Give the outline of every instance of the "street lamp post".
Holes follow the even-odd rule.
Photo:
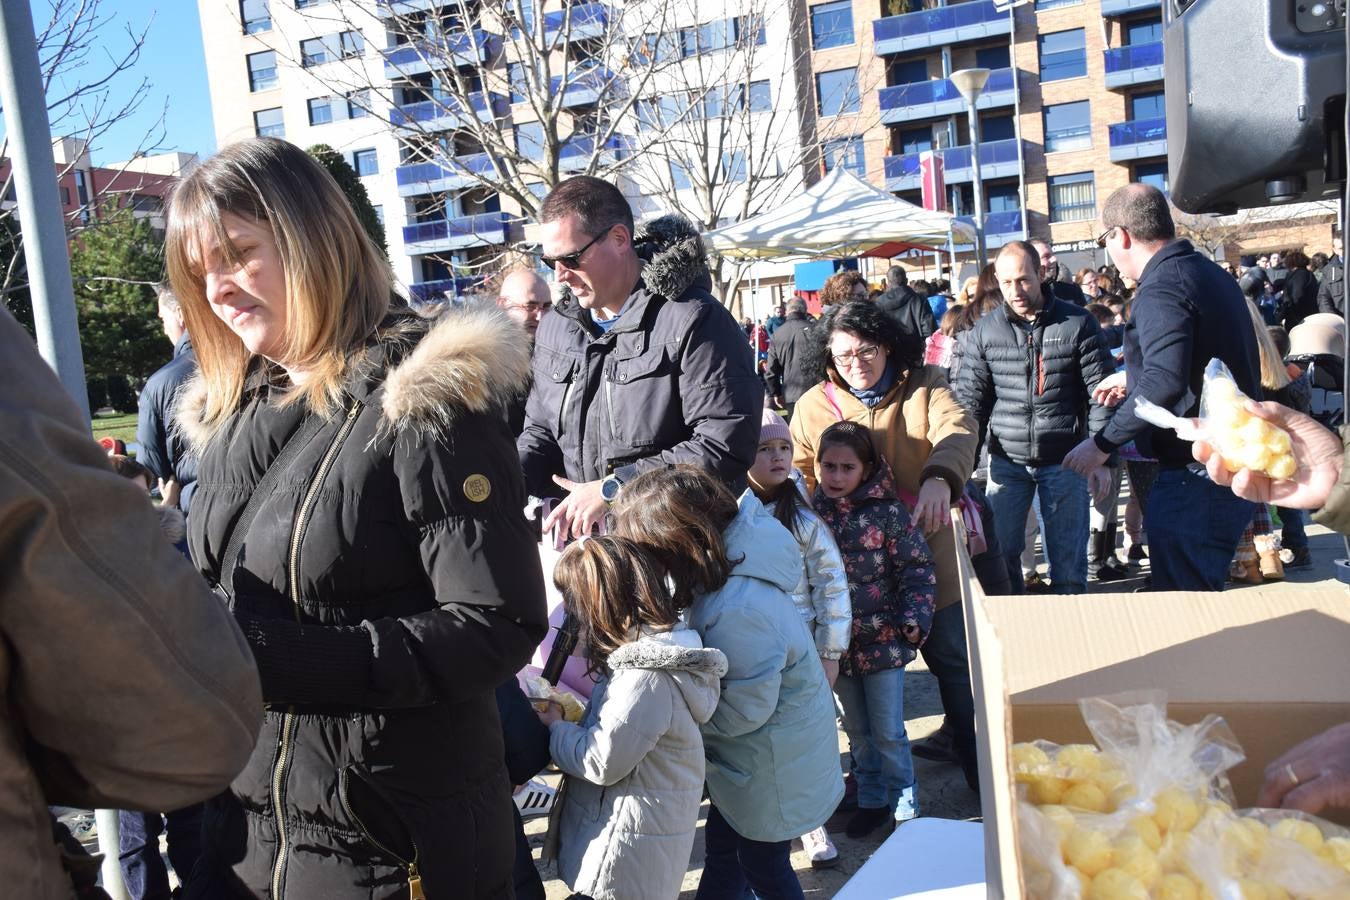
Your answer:
[[[980,130],[976,107],[977,101],[984,89],[991,71],[986,68],[971,68],[955,71],[949,77],[966,102],[971,142],[971,158],[975,212],[974,219],[976,234],[976,250],[978,267],[983,268],[987,260],[983,205],[983,188],[981,176],[979,155],[980,143]]]

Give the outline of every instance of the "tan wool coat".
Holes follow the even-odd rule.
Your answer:
[[[819,436],[839,418],[867,425],[877,448],[891,466],[899,489],[916,496],[924,479],[941,475],[951,487],[953,503],[960,497],[976,462],[977,438],[974,420],[957,401],[941,369],[925,365],[904,373],[877,406],[871,409],[853,396],[838,375],[830,374],[835,386],[833,404],[821,383],[811,389],[797,402],[790,425],[794,447],[794,464],[802,473],[812,494],[816,487],[816,453]],[[935,560],[937,583],[936,607],[940,609],[960,601],[953,529],[948,527],[927,538]]]

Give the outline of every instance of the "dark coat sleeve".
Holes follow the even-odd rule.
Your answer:
[[[763,383],[755,372],[753,355],[742,331],[725,309],[714,302],[704,303],[680,350],[679,407],[684,422],[693,436],[658,453],[614,470],[626,482],[642,472],[688,462],[702,467],[729,484],[744,485],[745,475],[754,461],[763,406]]]
[[[523,784],[547,766],[550,761],[550,735],[548,727],[542,723],[519,686],[514,676],[496,687],[496,701],[502,726],[508,775],[513,785]]]
[[[1083,316],[1078,338],[1079,363],[1085,387],[1089,397],[1088,434],[1096,434],[1106,427],[1112,416],[1114,410],[1091,400],[1091,393],[1103,379],[1114,373],[1115,368],[1105,342],[1102,330],[1091,316]]]
[[[168,453],[168,424],[165,415],[169,390],[165,380],[156,373],[146,382],[138,401],[138,420],[136,436],[140,448],[136,459],[158,478],[169,479],[174,476]]]
[[[967,333],[954,392],[959,403],[975,418],[978,434],[983,436],[987,430],[995,399],[995,392],[990,369],[982,348],[978,328]]]
[[[1183,287],[1158,277],[1147,304],[1135,304],[1133,317],[1143,362],[1139,383],[1130,385],[1128,397],[1117,409],[1104,429],[1096,434],[1113,450],[1134,439],[1149,427],[1148,423],[1136,416],[1134,411],[1140,397],[1176,414],[1183,412],[1182,401],[1187,397],[1194,347],[1194,336],[1190,322],[1194,314]]]
[[[927,300],[921,297],[916,297],[917,302],[913,304],[916,311],[916,316],[919,329],[918,333],[920,337],[925,339],[937,330],[937,323],[931,307]]]
[[[564,493],[552,480],[552,476],[565,474],[563,456],[556,431],[561,396],[550,405],[549,395],[556,387],[548,373],[542,373],[541,353],[536,352],[532,364],[532,384],[525,402],[522,430],[516,440],[516,450],[527,493],[537,497],[560,497]]]

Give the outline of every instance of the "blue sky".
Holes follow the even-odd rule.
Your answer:
[[[163,148],[209,155],[216,147],[196,1],[192,0],[101,0],[99,10],[109,21],[100,33],[110,53],[127,46],[126,27],[139,31],[149,25],[144,48],[135,70],[124,74],[112,87],[113,97],[123,101],[142,77],[149,81],[148,94],[135,115],[110,129],[92,150],[95,165],[123,160],[132,155],[163,110],[165,115]],[[29,0],[36,29],[41,29],[50,16],[50,0]]]

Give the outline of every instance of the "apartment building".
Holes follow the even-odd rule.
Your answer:
[[[273,135],[304,146],[325,142],[344,155],[357,171],[382,218],[395,274],[419,298],[461,294],[477,285],[504,248],[533,239],[532,218],[517,197],[486,188],[472,175],[492,171],[491,153],[464,125],[467,115],[498,124],[523,158],[542,154],[547,134],[526,88],[528,63],[516,24],[532,29],[539,18],[554,74],[547,93],[561,96],[557,177],[565,177],[599,159],[644,216],[675,209],[701,210],[690,159],[671,159],[673,143],[652,139],[664,111],[679,105],[685,121],[725,119],[732,110],[755,113],[745,130],[726,129],[713,161],[731,194],[720,205],[740,211],[737,184],[762,173],[755,161],[768,154],[780,182],[804,176],[798,85],[810,83],[808,54],[785,52],[800,29],[802,4],[751,0],[658,0],[626,4],[523,0],[517,24],[513,4],[462,3],[457,0],[369,0],[335,3],[318,0],[198,0],[218,145],[254,135]],[[744,87],[699,82],[731,67],[707,60],[726,59],[748,46],[759,49],[752,71],[733,78]],[[644,46],[664,68],[658,76],[646,77],[630,51]],[[455,78],[473,88],[466,104],[448,98],[446,87]],[[751,276],[788,281],[781,268],[760,267]],[[791,127],[755,126],[785,112]],[[527,185],[537,199],[546,190],[542,181]]]

